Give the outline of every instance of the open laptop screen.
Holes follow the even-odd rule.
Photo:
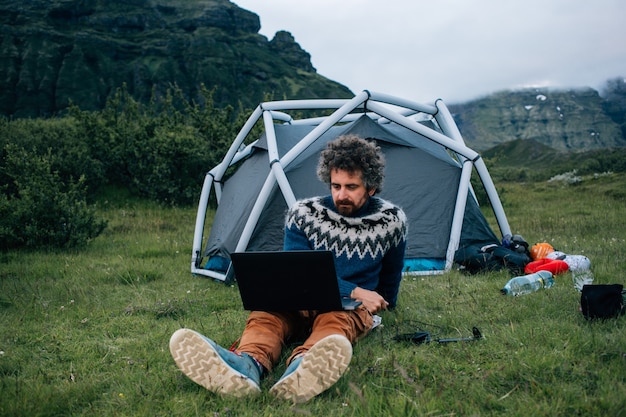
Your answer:
[[[239,252],[231,254],[232,266],[245,310],[270,311],[313,310],[326,311],[349,309],[355,308],[359,303],[351,299],[344,299],[340,296],[336,274],[333,254],[329,251],[314,251],[277,251]]]

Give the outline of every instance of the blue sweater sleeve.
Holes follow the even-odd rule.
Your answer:
[[[357,286],[357,285],[353,283],[338,277],[338,282],[339,286],[340,294],[343,297],[349,297],[352,292]]]

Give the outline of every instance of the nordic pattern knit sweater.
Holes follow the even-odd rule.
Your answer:
[[[402,273],[406,243],[407,222],[404,212],[398,207],[378,197],[370,197],[364,206],[353,216],[345,216],[338,213],[331,196],[310,198],[296,202],[288,212],[285,227],[284,250],[328,250],[334,252],[340,292],[342,296],[348,297],[357,286],[365,289],[377,291],[389,304],[390,309],[395,307]]]

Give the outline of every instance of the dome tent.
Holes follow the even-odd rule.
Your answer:
[[[315,176],[319,153],[329,141],[343,134],[351,133],[376,141],[386,158],[385,178],[380,197],[400,206],[406,212],[409,225],[405,258],[405,271],[416,274],[436,274],[451,270],[457,249],[472,245],[499,243],[498,239],[481,213],[470,186],[471,172],[475,169],[485,189],[502,235],[510,234],[510,229],[494,185],[480,155],[466,146],[447,108],[440,99],[432,104],[422,104],[378,93],[364,91],[349,100],[291,100],[261,103],[254,111],[235,139],[221,163],[207,173],[200,198],[195,228],[191,269],[194,274],[225,280],[231,252],[257,250],[282,250],[285,212],[297,199],[328,194],[329,188]],[[214,190],[218,205],[207,241],[202,242],[210,191]],[[333,110],[329,116],[295,120],[286,112],[304,110]],[[262,118],[265,130],[262,137],[245,147],[245,141],[256,122]],[[235,172],[225,181],[225,173],[231,166]]]

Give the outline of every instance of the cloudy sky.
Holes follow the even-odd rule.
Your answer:
[[[311,54],[313,64],[319,74],[343,84],[356,93],[366,89],[421,102],[431,102],[439,97],[449,104],[473,99],[496,91],[533,86],[558,88],[583,87],[602,88],[606,80],[626,75],[626,0],[449,0],[231,0],[236,4],[259,15],[262,27],[260,33],[272,39],[277,30],[289,31],[302,48]]]

